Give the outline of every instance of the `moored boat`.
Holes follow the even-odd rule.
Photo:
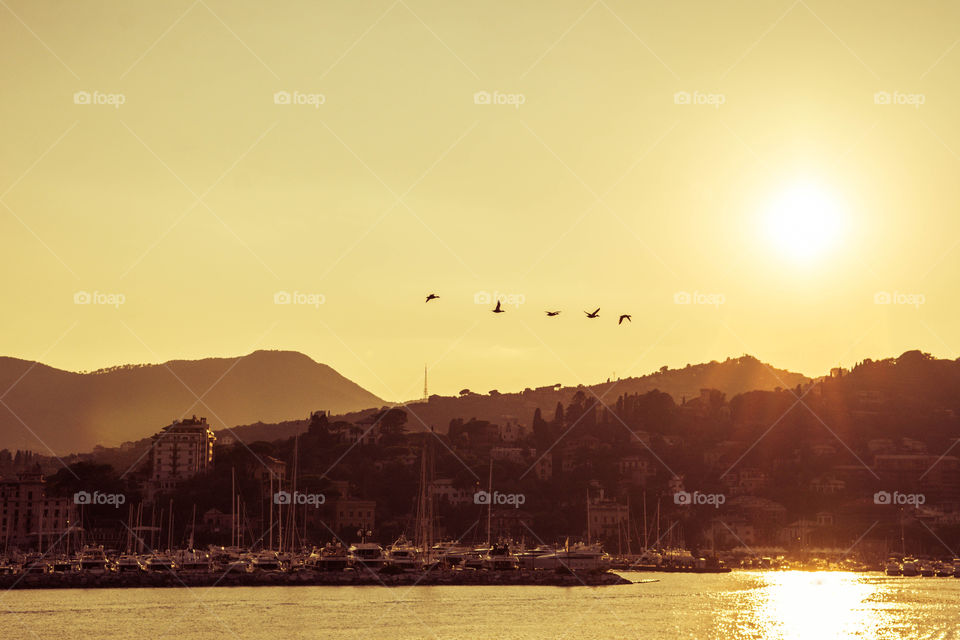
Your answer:
[[[899,561],[893,558],[890,558],[885,565],[884,570],[885,574],[889,576],[899,576],[903,575],[902,567]]]
[[[0,558],[0,575],[12,575],[20,572],[20,567],[8,558]]]
[[[178,571],[188,573],[198,573],[209,572],[211,567],[211,560],[210,555],[206,552],[194,549],[185,549],[176,552],[174,562]]]
[[[169,555],[158,553],[159,554],[154,554],[147,558],[145,564],[147,572],[169,572],[174,570],[176,566],[173,560]]]
[[[511,570],[515,570],[519,568],[519,561],[516,554],[512,553],[508,544],[504,543],[495,543],[490,549],[482,558],[482,569],[497,571]]]
[[[49,563],[51,572],[56,573],[70,573],[77,570],[78,568],[76,561],[67,556],[58,556]]]
[[[547,554],[535,559],[535,565],[539,568],[549,568],[562,569],[574,572],[602,570],[608,569],[610,565],[610,556],[605,554],[599,544],[589,544],[579,543],[561,550],[557,550],[552,554]]]
[[[348,567],[349,561],[347,550],[339,543],[329,543],[323,547],[315,550],[304,560],[304,568],[324,572],[342,572]]]
[[[373,570],[377,570],[383,567],[386,562],[386,557],[381,546],[379,544],[371,542],[361,542],[351,545],[348,551],[348,555],[350,566],[356,569],[361,569],[365,568]]]
[[[78,569],[82,572],[97,574],[105,573],[111,570],[111,566],[102,547],[85,547],[81,550],[78,562]]]
[[[432,555],[440,565],[450,568],[458,567],[462,567],[465,559],[472,551],[470,547],[459,544],[459,542],[444,542],[435,544],[432,550]]]
[[[537,559],[547,556],[556,552],[554,547],[547,545],[540,545],[532,549],[526,549],[517,553],[519,565],[521,569],[532,570],[537,568]]]
[[[250,559],[250,566],[252,571],[269,572],[280,572],[284,569],[280,559],[276,552],[265,550],[253,555]]]
[[[405,571],[419,570],[422,566],[421,550],[413,545],[403,536],[397,540],[386,550],[386,564],[393,568]]]
[[[920,575],[920,570],[919,561],[913,558],[904,558],[902,562],[902,576],[912,577]]]
[[[144,571],[145,567],[138,556],[133,554],[124,554],[118,558],[115,564],[115,568],[118,573],[138,573]]]

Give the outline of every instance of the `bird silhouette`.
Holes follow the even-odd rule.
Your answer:
[[[492,311],[494,313],[502,313],[506,311],[502,309],[501,308],[501,301],[498,300],[496,306]]]
[[[428,302],[432,300],[437,299],[440,297],[434,293],[430,293],[426,298],[425,302]]]
[[[585,315],[586,313],[587,318],[597,318],[600,310],[600,308],[597,308],[594,312],[591,313],[584,311]]]
[[[629,314],[621,314],[619,318],[618,325],[622,323],[625,319],[630,322],[632,322],[632,316]]]
[[[553,317],[558,315],[562,312],[558,310],[559,311],[547,311],[545,312],[548,317]]]

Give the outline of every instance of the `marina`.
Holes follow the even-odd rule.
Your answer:
[[[190,549],[139,555],[131,553],[116,554],[99,547],[85,547],[75,556],[47,557],[36,553],[0,561],[0,589],[25,588],[59,588],[294,585],[478,585],[489,584],[591,586],[630,584],[627,580],[610,571],[611,559],[596,545],[579,545],[557,550],[542,546],[532,566],[521,568],[519,557],[529,555],[525,550],[515,551],[506,542],[476,548],[453,543],[439,543],[425,552],[402,538],[385,549],[375,542],[359,542],[346,548],[341,544],[332,544],[302,552],[254,551],[212,546],[207,550]]]
[[[88,545],[75,554],[49,557],[36,553],[0,559],[0,589],[112,588],[250,586],[430,586],[445,585],[614,586],[638,581],[624,576],[647,574],[721,574],[756,571],[773,573],[806,572],[881,575],[896,579],[960,578],[960,558],[892,557],[881,565],[823,558],[802,559],[764,556],[695,557],[689,551],[673,549],[648,550],[636,557],[611,557],[595,544],[539,545],[533,548],[502,542],[477,547],[453,542],[438,543],[426,551],[403,538],[386,547],[368,540],[348,546],[336,543],[300,552],[252,551],[229,546],[167,551],[148,554],[117,553]]]

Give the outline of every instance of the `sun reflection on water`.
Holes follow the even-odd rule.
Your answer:
[[[757,593],[757,622],[763,631],[759,637],[767,639],[818,640],[829,638],[873,638],[883,626],[883,614],[872,604],[880,587],[876,582],[869,582],[854,574],[831,572],[785,572],[767,574],[764,585]]]

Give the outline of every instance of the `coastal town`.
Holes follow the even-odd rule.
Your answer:
[[[0,573],[175,572],[226,574],[311,571],[326,574],[362,569],[388,574],[431,569],[602,572],[607,570],[724,571],[733,568],[836,568],[884,571],[890,574],[952,576],[960,571],[947,543],[960,523],[960,459],[950,454],[954,441],[899,428],[889,417],[899,408],[885,391],[859,388],[881,368],[902,375],[938,365],[925,356],[909,353],[890,361],[864,363],[852,372],[839,370],[803,388],[747,393],[728,400],[712,388],[678,402],[660,391],[620,395],[608,404],[581,387],[546,418],[538,407],[527,420],[452,419],[443,434],[417,423],[418,404],[365,411],[350,421],[315,410],[295,436],[272,441],[243,441],[243,428],[214,431],[203,416],[174,420],[145,442],[98,450],[61,461],[27,452],[0,452],[0,469],[7,476],[0,485]],[[761,422],[799,393],[825,413],[841,407],[854,438],[833,438],[808,415],[787,411],[784,427],[752,447],[735,437],[748,417]],[[957,421],[953,413],[933,405],[912,420],[941,421],[949,432]],[[859,425],[867,421],[890,426],[859,436]]]

